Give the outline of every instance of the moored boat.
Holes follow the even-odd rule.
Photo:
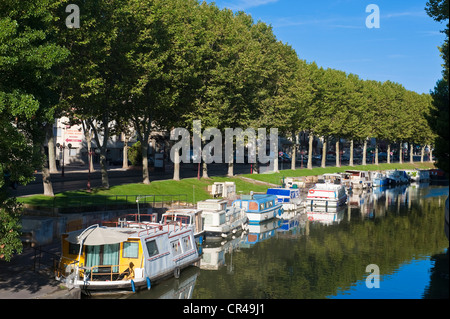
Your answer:
[[[285,211],[296,210],[301,207],[302,207],[302,201],[300,197],[300,192],[298,188],[269,188],[266,193],[269,195],[274,195],[278,198],[278,203],[282,204],[282,206]]]
[[[193,228],[178,222],[167,223],[163,225],[156,223],[117,222],[117,227],[107,227],[96,224],[85,229],[67,233],[62,235],[62,254],[57,272],[56,278],[68,287],[78,287],[84,292],[92,293],[110,291],[134,291],[141,287],[150,288],[152,283],[161,279],[172,276],[178,277],[182,269],[192,265],[200,259],[195,242]]]
[[[409,177],[412,183],[413,182],[424,182],[429,181],[430,177],[430,175],[429,170],[424,170],[417,169],[413,170],[405,170],[406,173]]]
[[[282,206],[275,195],[259,194],[253,194],[249,195],[241,195],[241,198],[233,201],[233,207],[243,208],[246,212],[247,217],[250,225],[254,224],[258,224],[264,221],[268,220],[277,216],[281,216],[284,210]]]
[[[386,177],[388,178],[389,184],[394,185],[400,185],[409,183],[410,179],[408,175],[405,171],[399,170],[395,169],[397,170],[390,170],[386,171]]]
[[[216,237],[221,237],[225,238],[234,233],[242,229],[247,220],[247,216],[244,209],[235,206],[227,207],[228,203],[228,200],[212,199],[206,199],[208,200],[201,201],[197,203],[197,208],[202,211],[203,225],[203,229],[207,238]]]
[[[368,188],[372,187],[372,182],[370,178],[370,175],[368,171],[351,170],[347,170],[346,173],[349,173],[350,184],[352,188]]]
[[[193,208],[181,208],[179,209],[171,209],[167,211],[162,215],[160,223],[163,224],[175,222],[181,222],[184,226],[192,227],[194,231],[194,237],[202,242],[202,237],[204,236],[205,230],[204,232],[202,210]]]
[[[307,197],[306,207],[315,206],[336,207],[345,204],[347,200],[347,196],[346,191],[344,186],[339,184],[323,183],[317,183],[313,188],[309,189]]]
[[[429,169],[430,181],[433,184],[437,184],[448,183],[449,180],[444,171],[440,169],[431,169],[430,171]]]
[[[375,187],[380,187],[387,186],[388,184],[388,180],[385,174],[384,174],[380,172],[373,172],[372,177],[372,185]]]

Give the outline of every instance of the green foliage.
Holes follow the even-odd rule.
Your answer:
[[[443,78],[437,82],[433,92],[431,94],[433,101],[433,108],[428,115],[427,119],[433,131],[437,136],[435,141],[436,147],[435,154],[437,158],[437,166],[439,167],[448,173],[450,172],[449,163],[450,160],[449,155],[450,150],[449,143],[449,57],[449,0],[429,0],[425,9],[428,15],[438,22],[447,22],[446,28],[442,31],[446,36],[443,44],[439,49],[444,62],[443,67]]]
[[[135,166],[141,166],[142,164],[142,153],[140,140],[128,149],[128,158],[134,167]]]
[[[3,201],[0,207],[0,260],[10,261],[13,255],[22,251],[22,243],[20,237],[21,231],[20,233],[21,227],[20,219],[21,211],[21,205],[17,203],[14,198],[10,198]]]

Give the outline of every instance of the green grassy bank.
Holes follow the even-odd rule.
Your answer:
[[[49,207],[70,207],[111,204],[135,203],[137,195],[185,195],[186,201],[193,203],[204,199],[211,198],[207,188],[215,182],[228,181],[235,181],[237,193],[241,192],[245,194],[251,191],[258,192],[265,192],[269,186],[254,183],[250,181],[244,180],[237,176],[232,178],[224,177],[214,177],[207,179],[198,180],[195,178],[184,179],[180,181],[169,180],[157,181],[153,181],[149,186],[141,183],[115,186],[107,190],[101,189],[95,189],[90,193],[82,190],[59,193],[52,197],[41,195],[19,197],[17,201],[34,206]],[[284,170],[278,173],[258,174],[246,174],[241,176],[255,180],[280,185],[283,177],[291,177],[320,175],[326,173],[341,172],[350,169],[369,170],[407,169],[422,168],[427,169],[435,167],[430,163],[419,163],[411,164],[389,164],[357,166],[352,167],[344,166],[339,168],[333,167],[308,169]],[[156,196],[156,200],[162,200],[162,196]],[[166,200],[170,200],[169,196]]]

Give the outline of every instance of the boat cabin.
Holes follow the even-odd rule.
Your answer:
[[[150,287],[150,283],[171,275],[178,276],[181,270],[199,260],[197,248],[195,243],[193,229],[178,222],[169,223],[162,225],[155,223],[130,224],[117,222],[117,227],[108,227],[97,224],[84,229],[68,233],[62,235],[62,256],[60,260],[56,278],[69,287],[78,287],[85,291],[93,292],[97,291],[126,290],[130,291],[142,286]]]
[[[208,200],[201,201],[197,203],[197,208],[202,210],[203,224],[207,237],[213,236],[219,236],[224,237],[228,236],[231,232],[235,232],[238,228],[242,228],[242,225],[246,223],[247,217],[244,210],[240,208],[232,206],[230,207],[227,206],[228,202],[227,200],[213,199],[206,199]]]
[[[175,222],[180,222],[184,225],[188,226],[193,227],[195,237],[197,238],[203,235],[204,231],[203,229],[202,210],[193,208],[185,208],[181,209],[172,209],[165,212],[162,216],[160,223],[165,224]]]
[[[249,224],[257,224],[263,221],[276,217],[277,215],[281,216],[283,213],[283,209],[282,204],[278,203],[278,199],[276,195],[260,194],[252,194],[250,195],[241,195],[240,199],[233,201],[233,206],[236,207],[245,209],[249,222]]]

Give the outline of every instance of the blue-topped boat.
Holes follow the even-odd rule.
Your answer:
[[[380,172],[376,172],[372,174],[372,184],[374,187],[378,187],[387,186],[389,181],[385,174],[384,174]]]
[[[268,195],[274,195],[278,198],[278,203],[282,204],[282,206],[285,211],[296,210],[301,207],[302,201],[300,198],[300,192],[298,188],[270,188],[266,191]]]
[[[282,205],[283,204],[278,203],[278,199],[276,195],[260,194],[253,194],[249,195],[241,195],[241,198],[233,201],[233,206],[245,209],[248,219],[250,225],[258,224],[262,222],[281,215],[284,211]]]

